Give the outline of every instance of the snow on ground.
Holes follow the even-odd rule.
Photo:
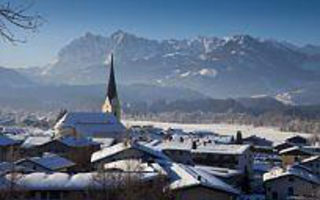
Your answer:
[[[170,128],[181,129],[188,132],[195,131],[209,131],[217,133],[223,135],[234,135],[234,137],[239,129],[242,133],[243,137],[247,137],[252,135],[256,135],[265,138],[274,142],[275,144],[283,142],[286,138],[294,136],[299,135],[310,138],[311,134],[294,132],[283,132],[278,129],[280,128],[272,127],[256,127],[249,125],[224,124],[192,124],[170,123],[161,122],[147,121],[135,121],[127,120],[123,122],[127,127],[134,125],[152,125],[155,127],[166,129]]]

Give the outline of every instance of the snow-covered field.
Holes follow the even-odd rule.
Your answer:
[[[284,141],[287,138],[292,136],[299,135],[310,138],[311,134],[292,132],[281,132],[278,128],[272,127],[256,127],[248,125],[223,124],[189,124],[169,123],[149,121],[132,121],[128,120],[123,122],[126,126],[137,125],[152,125],[155,127],[166,129],[170,127],[172,128],[181,129],[188,132],[189,131],[201,130],[202,131],[211,131],[223,135],[234,135],[234,137],[239,129],[242,133],[243,137],[246,137],[252,135],[256,135],[271,140],[275,143],[279,143]]]

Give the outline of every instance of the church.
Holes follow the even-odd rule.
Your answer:
[[[120,102],[118,97],[113,63],[113,56],[111,53],[110,71],[109,80],[105,102],[102,106],[101,112],[68,112],[62,117],[58,121],[54,127],[55,132],[57,136],[64,136],[71,135],[77,137],[102,138],[110,138],[119,139],[124,136],[126,130],[125,126],[121,122],[121,111]]]

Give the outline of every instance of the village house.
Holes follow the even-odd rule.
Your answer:
[[[302,165],[308,168],[312,171],[313,174],[320,176],[320,156],[316,155],[318,156],[312,156],[308,158],[302,160],[300,164],[301,165]]]
[[[71,161],[67,159],[54,154],[49,153],[45,153],[42,157],[31,157],[25,158],[14,163],[18,166],[20,166],[33,170],[37,172],[64,172],[71,171],[75,165],[76,164]]]
[[[320,188],[320,182],[319,177],[314,175],[309,171],[302,168],[298,168],[292,167],[286,170],[281,168],[274,169],[264,175],[264,181],[266,193],[266,200],[278,200],[295,199],[293,198],[300,199],[307,199],[309,198],[316,199],[320,196],[317,196]]]
[[[224,168],[208,166],[200,165],[195,165],[194,168],[197,169],[204,171],[209,174],[216,177],[229,184],[235,187],[236,188],[241,188],[241,187],[243,183],[243,177],[244,175],[242,171],[233,169]]]
[[[304,147],[302,146],[307,146],[308,144],[308,140],[305,138],[301,136],[296,135],[298,136],[295,136],[288,138],[284,141],[283,142],[278,144],[274,146],[274,149],[278,151],[279,152],[285,149],[286,149],[297,146]]]
[[[251,135],[251,136],[244,138],[243,141],[244,144],[250,144],[251,146],[266,147],[271,147],[273,143],[272,141],[268,140],[265,138],[260,137],[255,135]]]
[[[91,166],[90,163],[91,154],[96,151],[100,150],[100,144],[89,139],[82,137],[64,136],[65,137],[60,137],[54,139],[46,137],[31,137],[26,139],[22,146],[24,150],[26,157],[35,156],[42,156],[43,152],[48,152],[56,154],[66,158],[73,161],[76,165],[75,170],[82,171],[89,171]]]
[[[242,172],[247,172],[251,175],[252,169],[253,156],[252,154],[250,145],[242,145],[220,144],[215,144],[214,142],[200,139],[194,140],[189,138],[179,137],[179,139],[173,139],[170,141],[156,142],[152,142],[145,145],[150,146],[148,147],[161,151],[173,161],[185,164],[192,165],[201,165],[224,168],[239,170]]]
[[[303,146],[308,145],[308,140],[304,137],[297,135],[286,139],[286,142],[292,144],[300,146]]]
[[[301,161],[303,161],[302,160],[314,155],[314,153],[305,149],[305,148],[297,146],[293,146],[295,147],[288,148],[280,151],[279,154],[281,157],[282,163],[282,167],[286,168],[284,167],[291,165],[292,165]]]
[[[233,200],[237,198],[240,194],[240,192],[232,186],[226,183],[220,179],[207,173],[205,170],[197,169],[191,166],[175,163],[168,162],[164,161],[165,162],[160,163],[166,171],[169,177],[169,187],[172,191],[174,195],[176,200],[192,200],[201,198],[203,200],[209,200],[213,199],[218,200]]]
[[[166,177],[167,181],[166,187],[171,191],[173,199],[184,200],[192,200],[201,198],[205,200],[216,199],[230,200],[235,199],[240,195],[240,191],[236,189],[231,185],[225,182],[218,177],[213,175],[209,172],[207,168],[197,168],[189,165],[185,165],[173,162],[166,160],[158,160],[154,163],[143,163],[138,160],[134,160],[121,160],[105,164],[104,166],[105,170],[109,171],[111,170],[128,172],[137,170],[146,172],[147,171],[154,171],[151,169],[154,169]],[[230,172],[230,174],[235,172]],[[225,175],[219,174],[223,176]]]
[[[250,149],[250,145],[224,145],[220,144],[218,145],[213,145],[205,147],[201,146],[191,150],[193,162],[197,164],[204,165],[220,167],[241,170],[239,171],[245,172],[252,173],[252,165],[253,157],[252,153]]]
[[[100,144],[89,139],[81,137],[65,136],[64,136],[51,141],[41,146],[41,152],[49,152],[57,154],[71,160],[75,163],[76,163],[76,167],[77,171],[87,171],[91,169],[90,161],[92,153],[99,150],[100,148]]]
[[[23,157],[30,157],[37,156],[41,156],[44,151],[42,150],[42,146],[43,146],[53,140],[52,137],[48,136],[29,136],[23,141],[20,147],[20,152]]]
[[[107,148],[105,148],[92,154],[91,161],[95,169],[103,168],[102,167],[104,164],[120,160],[134,159],[149,162],[158,159],[167,158],[162,153],[141,144],[137,143],[131,143],[121,142],[123,143],[119,143]]]
[[[278,152],[282,151],[282,150],[290,148],[295,146],[296,145],[286,142],[282,142],[280,143],[275,145],[273,148]]]
[[[189,141],[180,137],[178,142],[171,141],[171,142],[158,143],[156,148],[160,149],[163,153],[169,157],[175,162],[187,164],[192,165],[194,164],[192,160],[191,152],[192,146],[193,144],[195,147],[196,143],[195,141]]]
[[[3,134],[0,134],[0,162],[5,161],[10,161],[12,162],[20,157],[19,149],[20,143],[20,141],[15,140],[8,137]]]

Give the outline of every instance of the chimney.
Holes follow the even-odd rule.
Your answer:
[[[198,182],[199,181],[201,181],[201,176],[199,174],[197,177]]]

